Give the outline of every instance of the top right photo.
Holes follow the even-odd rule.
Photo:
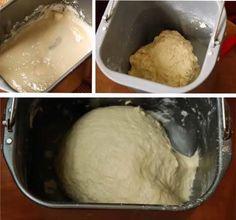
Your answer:
[[[200,1],[96,1],[96,92],[99,93],[236,93],[236,1]]]

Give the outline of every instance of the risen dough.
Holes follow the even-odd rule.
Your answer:
[[[163,31],[159,36],[155,37],[153,42],[139,49],[135,54],[130,57],[131,69],[129,72],[129,74],[171,86],[178,87],[186,85],[193,81],[198,75],[200,70],[197,57],[193,53],[193,48],[190,42],[184,38],[181,34],[176,31]]]
[[[170,143],[165,132],[158,122],[138,108],[123,106],[112,106],[114,107],[99,108],[88,113],[76,122],[68,134],[61,149],[58,160],[58,173],[69,196],[76,201],[83,202],[123,203],[156,204],[180,204],[189,199],[192,185],[198,163],[198,154],[191,158],[187,158],[171,151]]]

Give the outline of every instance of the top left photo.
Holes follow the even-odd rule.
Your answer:
[[[0,92],[4,92],[39,93],[43,92],[66,93],[92,93],[92,40],[93,36],[92,19],[92,0],[79,0],[81,1],[67,0],[63,1],[59,0],[43,0],[39,1],[23,0],[0,0]]]

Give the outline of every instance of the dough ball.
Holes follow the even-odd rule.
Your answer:
[[[124,106],[115,106],[111,107],[99,108],[86,114],[76,122],[68,134],[61,148],[58,159],[58,174],[63,184],[66,191],[71,198],[79,202],[122,203],[151,204],[180,204],[188,199],[195,174],[196,166],[191,170],[191,174],[187,172],[186,163],[181,164],[178,157],[171,149],[170,143],[164,130],[158,122],[139,108]]]
[[[193,48],[190,42],[184,38],[181,34],[176,31],[170,31],[168,30],[161,32],[161,34],[155,38],[153,42],[139,49],[135,54],[130,56],[131,69],[128,74],[139,77],[174,87],[179,87],[184,86],[192,82],[199,75],[200,69],[197,57],[193,53]]]

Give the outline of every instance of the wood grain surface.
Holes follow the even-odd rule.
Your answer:
[[[7,3],[9,1],[7,0],[0,0],[0,7]]]
[[[236,93],[236,47],[234,47],[224,58],[217,62],[214,69],[206,81],[201,85],[192,91],[192,93]],[[135,93],[135,90],[118,84],[112,81],[105,76],[97,66],[96,71],[96,91],[99,93]],[[231,35],[236,35],[236,25],[229,21],[227,23],[226,37],[233,36]]]
[[[183,212],[172,212],[150,211],[126,210],[97,210],[75,209],[51,209],[40,206],[32,202],[23,195],[18,189],[13,181],[2,155],[0,155],[1,163],[1,182],[0,186],[1,190],[1,219],[4,220],[93,220],[119,220],[123,219],[130,220],[158,220],[156,219],[165,220],[236,220],[236,144],[236,137],[235,133],[232,137],[233,141],[233,158],[229,168],[220,184],[215,192],[208,200],[198,207],[192,210]],[[230,99],[228,100],[233,118],[233,123],[232,127],[236,132],[236,99]],[[0,100],[0,109],[3,110],[6,100]],[[2,128],[1,130],[1,138],[2,136]],[[1,111],[1,118],[3,113]]]

